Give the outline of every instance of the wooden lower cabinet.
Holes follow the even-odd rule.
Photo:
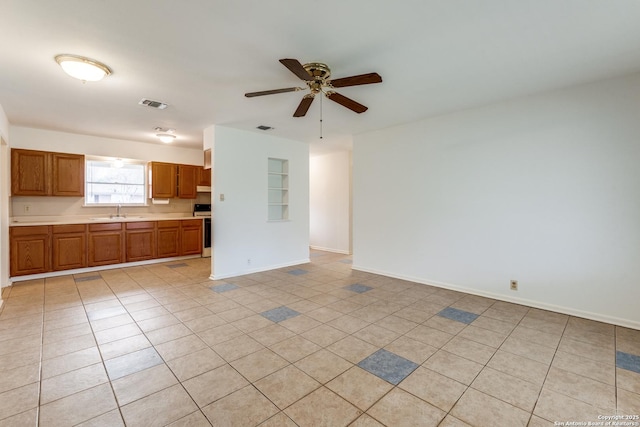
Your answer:
[[[11,254],[10,259],[10,275],[14,276],[44,273],[50,271],[50,233],[49,226],[28,226],[24,227],[12,227],[10,233],[10,250]]]
[[[182,246],[181,255],[194,255],[202,253],[203,243],[202,227],[203,223],[202,219],[196,219],[192,220],[185,220],[181,221],[181,238]]]
[[[180,240],[180,220],[168,220],[166,221],[158,221],[157,228],[157,258],[163,258],[180,256],[181,249]]]
[[[52,244],[52,270],[57,271],[81,268],[87,267],[87,226],[83,224],[76,224],[72,225],[62,225],[52,226],[52,236],[51,240]]]
[[[156,250],[156,222],[131,222],[126,224],[125,230],[126,252],[126,261],[131,262],[147,260],[155,258]]]
[[[123,223],[104,223],[100,224],[90,224],[88,227],[88,267],[98,266],[121,263],[125,262],[125,251],[124,242]]]

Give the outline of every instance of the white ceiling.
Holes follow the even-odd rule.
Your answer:
[[[153,128],[159,126],[177,129],[177,146],[202,147],[202,130],[214,123],[253,131],[257,125],[272,125],[271,135],[311,142],[312,152],[349,142],[352,135],[501,100],[640,71],[640,0],[325,0],[320,2],[303,0],[0,0],[0,102],[13,125],[157,143]],[[326,62],[335,78],[377,71],[384,80],[381,84],[343,88],[337,91],[369,107],[361,116],[325,99],[322,104],[324,142],[319,141],[320,103],[316,100],[305,118],[292,118],[303,92],[244,98],[245,92],[300,86],[301,81],[277,61],[281,58],[294,58],[304,62]],[[52,58],[59,53],[72,53],[100,60],[112,68],[113,74],[101,82],[84,84],[65,75]],[[165,102],[171,106],[163,111],[137,105],[142,97]]]

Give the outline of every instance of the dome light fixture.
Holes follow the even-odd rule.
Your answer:
[[[56,55],[55,60],[68,75],[84,82],[89,81],[98,81],[113,73],[110,68],[104,64],[98,61],[81,56],[69,54]]]
[[[156,134],[156,135],[162,142],[166,143],[170,143],[174,141],[176,137],[177,136],[170,134],[166,133],[162,133],[160,134]]]

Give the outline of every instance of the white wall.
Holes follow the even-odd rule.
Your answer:
[[[212,143],[214,153],[213,168],[213,235],[212,278],[217,279],[309,262],[309,144],[256,133],[216,126],[205,131],[206,144]],[[267,222],[267,161],[269,157],[289,160],[289,221]],[[220,194],[224,194],[224,201],[220,201]]]
[[[9,196],[10,164],[8,144],[9,138],[9,123],[3,107],[0,104],[0,288],[9,286],[9,239],[8,235],[9,213]],[[0,294],[0,309],[2,306],[2,298]]]
[[[640,74],[469,110],[354,137],[354,268],[523,303],[619,324],[640,328],[640,138]],[[509,279],[519,280],[519,291],[509,291]]]
[[[351,253],[351,151],[339,151],[321,155],[311,155],[310,160],[310,246],[315,249],[324,250],[347,254]]]

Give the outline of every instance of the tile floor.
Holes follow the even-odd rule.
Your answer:
[[[0,314],[0,426],[164,426],[380,426],[550,426],[561,423],[598,421],[598,416],[640,415],[640,331],[351,270],[349,256],[312,251],[310,264],[212,282],[208,280],[210,259],[198,259],[23,282],[4,290],[5,306]]]

